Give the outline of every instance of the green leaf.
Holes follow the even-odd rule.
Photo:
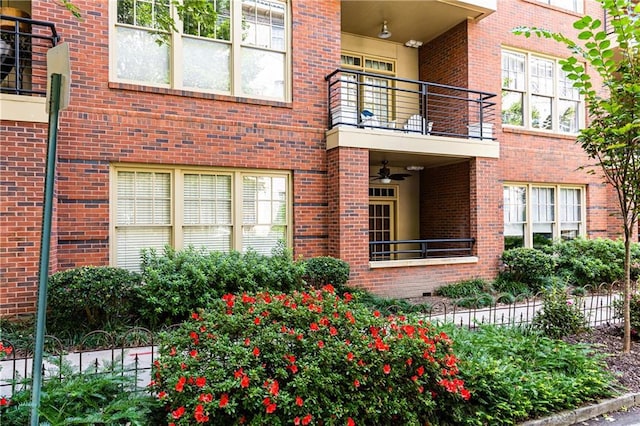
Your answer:
[[[593,37],[593,33],[592,32],[587,30],[588,31],[583,31],[578,34],[578,39],[583,40],[587,40],[592,38]]]

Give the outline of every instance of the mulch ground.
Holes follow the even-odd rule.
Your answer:
[[[640,392],[640,343],[637,339],[632,341],[631,351],[628,353],[622,353],[623,342],[622,337],[622,328],[617,326],[609,325],[595,328],[587,332],[567,337],[564,340],[569,343],[589,343],[596,352],[605,356],[605,360],[608,368],[617,378],[620,384],[626,388],[628,392]]]

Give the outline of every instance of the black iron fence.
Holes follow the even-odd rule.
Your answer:
[[[494,94],[465,88],[394,77],[388,75],[344,69],[338,69],[325,78],[328,83],[328,98],[330,127],[343,126],[391,130],[406,133],[472,139],[494,139],[493,128],[496,119]]]
[[[35,20],[24,17],[0,14],[0,92],[19,95],[29,95],[42,96],[46,95],[47,77],[47,68],[46,57],[47,51],[58,43],[59,38],[53,23]],[[13,8],[3,8],[8,10]]]

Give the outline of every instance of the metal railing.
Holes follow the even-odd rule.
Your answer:
[[[369,242],[369,256],[371,261],[382,261],[389,260],[439,258],[471,256],[475,239],[473,238],[458,238],[456,239],[438,239],[404,240],[374,241]]]
[[[7,93],[21,95],[31,95],[42,96],[46,95],[47,75],[46,52],[58,43],[59,38],[53,23],[6,15],[0,15],[0,59],[1,63],[0,84],[0,93]]]
[[[324,78],[328,82],[329,127],[344,126],[391,130],[405,133],[474,139],[494,139],[493,128],[496,119],[495,104],[492,100],[496,94],[452,86],[345,69],[338,69]]]

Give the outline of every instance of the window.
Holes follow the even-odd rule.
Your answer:
[[[583,6],[584,0],[537,0],[538,2],[546,4],[568,10],[578,13],[583,13]]]
[[[179,22],[176,11],[169,0],[118,0],[115,6],[115,55],[112,70],[112,78],[118,81],[188,90],[203,91],[248,97],[281,100],[288,100],[290,74],[288,68],[290,46],[288,41],[289,15],[287,2],[283,0],[210,0],[218,16],[214,25],[202,24],[186,15],[183,22]],[[157,34],[161,22],[166,22],[171,16],[176,20],[179,32],[174,34]],[[169,40],[159,44],[158,40]]]
[[[377,121],[384,125],[393,120],[392,115],[392,82],[387,78],[368,75],[360,77],[361,89],[361,110],[367,110],[375,115]],[[341,54],[341,62],[345,69],[351,69],[374,74],[395,76],[395,62],[378,58],[357,55],[346,53]],[[357,85],[354,83],[345,83],[343,87],[345,97],[341,98],[341,105],[353,108],[356,108],[356,101]],[[344,73],[342,79],[345,81],[351,81],[356,82],[358,79],[357,75],[352,75]]]
[[[582,105],[578,91],[567,77],[567,73],[562,70],[557,60],[541,57],[526,53],[503,50],[502,55],[502,125],[521,126],[527,128],[553,131],[563,133],[578,133],[583,118],[581,113]]]
[[[269,254],[279,241],[289,241],[289,175],[285,173],[256,173],[241,171],[229,171],[190,169],[136,169],[118,167],[113,170],[112,178],[114,190],[112,244],[113,262],[116,266],[134,270],[139,269],[140,251],[144,248],[154,248],[161,251],[166,244],[181,248],[191,246],[226,252],[233,250],[245,251],[252,249],[263,254]]]
[[[504,245],[505,249],[517,247],[533,247],[537,248],[550,244],[557,239],[572,239],[585,234],[585,228],[583,206],[584,189],[580,187],[570,187],[559,185],[546,185],[514,184],[504,186]]]

